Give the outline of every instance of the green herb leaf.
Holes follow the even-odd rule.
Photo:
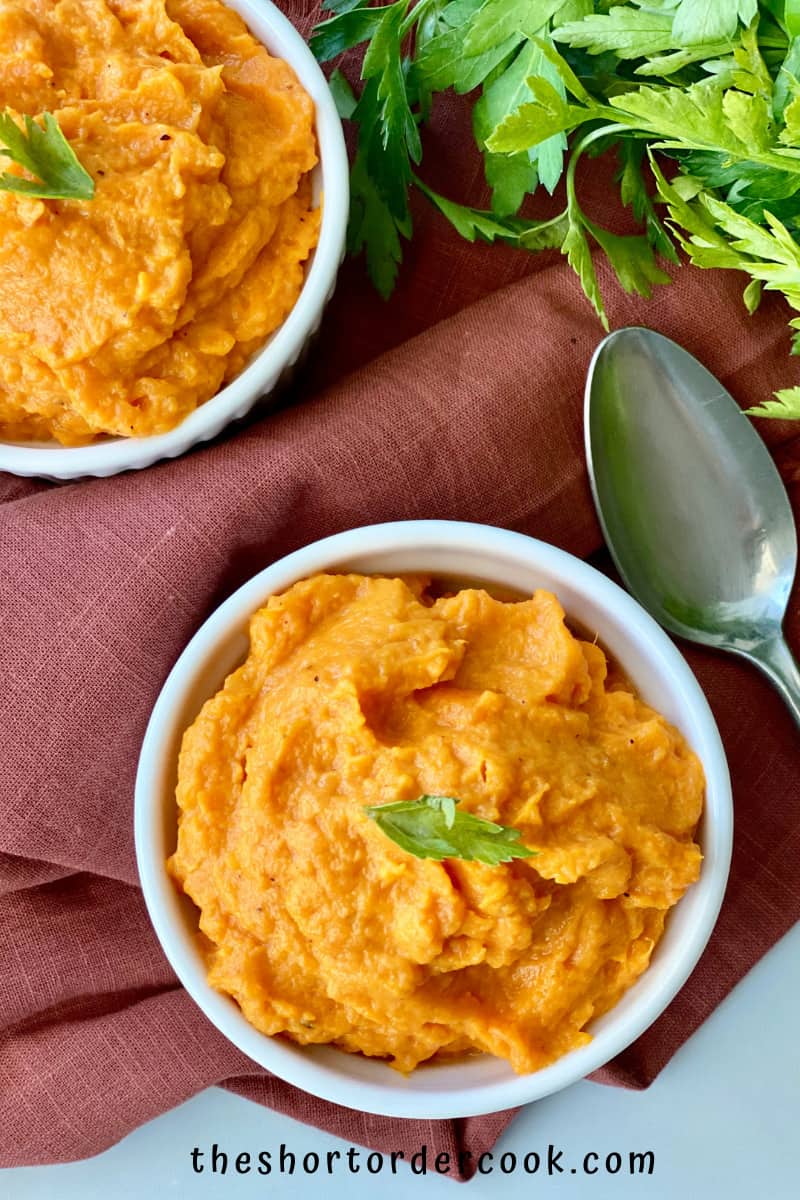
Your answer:
[[[636,221],[644,224],[646,237],[656,252],[677,266],[680,260],[670,237],[657,213],[652,199],[643,179],[642,168],[645,156],[645,147],[639,142],[626,139],[620,142],[618,148],[621,164],[621,168],[618,177],[622,202],[631,208]]]
[[[594,0],[566,0],[554,15],[553,22],[558,23],[559,22],[563,24],[580,20],[593,13],[595,6]]]
[[[714,41],[720,39],[731,39],[735,36],[739,22],[746,26],[755,18],[758,8],[757,0],[681,0],[676,12],[673,25],[673,35],[678,43],[689,45]]]
[[[492,211],[500,219],[511,216],[517,212],[527,195],[534,192],[538,184],[538,174],[535,162],[526,151],[510,155],[495,154],[485,148],[485,140],[489,133],[486,124],[479,124],[476,129],[476,139],[483,148],[485,179],[492,191]],[[477,123],[481,119],[477,103],[472,115]]]
[[[446,796],[423,795],[418,800],[366,807],[365,812],[393,842],[417,858],[437,860],[456,859],[481,862],[492,867],[518,858],[533,857],[536,852],[520,844],[520,831],[475,816],[457,809],[458,799]]]
[[[690,150],[676,153],[682,170],[702,181],[706,187],[720,193],[725,202],[736,211],[760,224],[766,224],[765,212],[769,212],[794,229],[800,221],[800,175],[748,160],[732,161],[726,154]]]
[[[800,37],[796,37],[791,42],[774,83],[773,90],[773,113],[777,121],[781,119],[789,102],[797,96],[800,92]]]
[[[673,20],[671,15],[631,7],[627,5],[618,5],[605,14],[599,13],[557,27],[553,32],[554,39],[574,47],[582,48],[595,55],[611,51],[620,58],[627,59],[644,58],[669,50],[677,48],[672,29]]]
[[[458,204],[437,193],[418,179],[414,179],[415,184],[448,220],[462,237],[471,242],[478,240],[489,242],[500,241],[531,250],[560,248],[567,232],[567,223],[564,213],[550,219],[537,221],[511,217],[502,218],[493,213]]]
[[[563,0],[484,0],[470,27],[463,46],[464,53],[469,57],[484,53],[491,50],[507,38],[515,34],[524,36],[531,35],[549,23],[550,19],[563,5]]]
[[[491,242],[497,240],[514,243],[519,241],[519,233],[513,220],[503,219],[493,214],[450,201],[421,182],[417,181],[418,187],[447,219],[464,239],[473,243],[476,239]],[[522,225],[523,221],[515,224]]]
[[[458,94],[469,92],[482,83],[525,39],[521,32],[513,32],[484,53],[467,56],[464,52],[464,43],[475,15],[482,7],[483,0],[452,0],[442,11],[438,32],[423,43],[416,58],[416,65],[431,91],[443,91],[452,86]]]
[[[659,193],[666,203],[679,240],[692,262],[701,267],[719,267],[743,271],[763,284],[764,289],[780,291],[793,308],[800,311],[800,247],[780,220],[768,211],[764,213],[766,227],[759,225],[701,188],[692,194],[692,179],[681,175],[669,184],[653,161],[652,166]],[[791,323],[796,329],[799,322],[796,318]]]
[[[761,405],[744,410],[748,415],[776,419],[800,419],[800,386],[787,389],[783,389],[775,393],[776,400],[764,401]]]
[[[566,211],[552,218],[541,220],[533,220],[525,222],[525,226],[519,233],[519,244],[522,248],[533,251],[560,248],[564,253],[563,246],[564,242],[569,232],[570,226]]]
[[[380,295],[386,300],[393,290],[402,256],[401,235],[409,239],[412,231],[410,217],[406,214],[398,219],[392,211],[369,172],[364,154],[359,150],[351,172],[351,204],[347,244],[349,252],[355,255],[365,251],[369,276]]]
[[[406,8],[405,0],[382,10],[383,16],[366,53],[362,68],[362,79],[377,79],[378,119],[380,123],[384,149],[396,142],[402,144],[413,161],[419,162],[421,155],[420,135],[409,105],[400,51],[401,41],[401,30]]]
[[[780,135],[780,141],[788,145],[796,147],[800,141],[800,93],[787,104],[782,114],[785,126]]]
[[[592,108],[569,104],[550,81],[539,77],[531,77],[526,82],[534,97],[534,101],[523,105],[500,124],[486,143],[490,151],[504,153],[517,152],[533,147],[553,136],[572,130],[592,116],[602,115],[602,109],[595,113]]]
[[[344,77],[333,80],[335,98],[358,127],[358,147],[351,174],[351,207],[348,231],[348,248],[352,254],[365,253],[368,272],[376,288],[385,299],[393,290],[402,256],[402,237],[410,238],[412,226],[408,197],[411,174],[411,161],[418,161],[421,155],[419,131],[409,98],[408,75],[401,57],[401,47],[407,4],[404,0],[380,8],[350,12],[337,19],[354,18],[369,12],[376,23],[362,65],[363,91],[354,107]]]
[[[795,37],[800,36],[800,0],[785,0],[783,7],[783,19],[785,27],[790,37]]]
[[[653,174],[659,196],[666,206],[681,244],[685,247],[689,244],[724,252],[729,250],[726,240],[714,227],[702,205],[691,203],[697,196],[703,193],[703,183],[686,176],[678,176],[669,183],[651,152],[650,156],[650,168]],[[740,257],[733,255],[738,263]]]
[[[329,80],[329,85],[338,113],[342,119],[351,119],[357,106],[358,101],[349,82],[338,67],[332,73]]]
[[[762,295],[763,286],[761,280],[753,279],[748,284],[744,290],[743,295],[743,301],[749,314],[752,315],[759,307]]]
[[[533,39],[533,50],[528,77],[534,76],[550,83],[562,99],[566,99],[567,87],[563,75],[570,73],[567,64],[561,60],[566,73],[556,65],[560,57],[549,38],[546,29],[542,29],[537,37]],[[529,150],[529,154],[536,166],[539,180],[550,194],[554,192],[564,170],[564,157],[567,146],[567,137],[565,133],[559,133],[545,140]],[[580,86],[579,82],[573,78],[571,84]]]
[[[52,114],[44,112],[41,126],[28,115],[24,115],[24,130],[20,129],[12,115],[7,111],[0,114],[0,152],[32,174],[36,180],[30,180],[7,173],[0,174],[0,189],[42,199],[73,199],[88,200],[93,198],[95,187],[93,179],[83,167]]]
[[[660,55],[654,56],[636,66],[635,71],[636,76],[649,77],[658,76],[666,78],[695,63],[702,63],[704,70],[708,71],[712,68],[709,61],[714,55],[725,52],[727,48],[725,43],[721,44],[687,47]]]
[[[346,13],[358,8],[366,7],[370,2],[370,0],[324,0],[320,7],[324,11],[329,11],[338,14]]]
[[[554,44],[551,36],[543,34],[532,39],[538,46],[543,56],[550,64],[568,92],[578,100],[585,103],[590,103],[592,98],[587,90],[575,72],[563,56],[559,53]]]
[[[512,112],[532,97],[525,81],[531,70],[533,48],[531,42],[525,42],[506,67],[501,67],[485,85],[481,96],[473,107],[473,130],[476,141],[483,152],[485,177],[492,190],[492,210],[500,218],[516,213],[527,194],[534,191],[538,183],[538,174],[534,155],[528,150],[512,155],[496,154],[486,148],[486,143],[496,127]]]
[[[746,159],[734,162],[722,152],[685,150],[677,152],[676,156],[685,172],[702,180],[707,188],[727,190],[735,187],[738,195],[745,193],[749,196],[760,196],[765,199],[784,199],[793,195],[800,189],[800,175]]]
[[[473,124],[477,142],[483,147],[486,179],[493,188],[493,208],[501,215],[509,215],[517,211],[527,193],[534,191],[539,181],[552,194],[562,175],[567,142],[564,133],[558,133],[535,146],[516,154],[501,155],[486,147],[496,129],[525,103],[534,99],[527,79],[536,77],[550,83],[563,99],[567,94],[559,71],[545,53],[547,42],[543,36],[526,41],[504,71],[484,87],[483,95],[476,103],[473,112]]]
[[[725,87],[732,87],[751,94],[762,96],[773,106],[774,84],[760,47],[755,26],[743,31],[737,44],[733,44],[730,56],[719,65],[719,72],[715,63],[706,61],[703,65],[705,71],[718,75],[725,73]]]
[[[317,25],[309,41],[310,48],[319,62],[326,62],[347,50],[371,38],[382,23],[387,6],[376,8],[353,8],[341,9],[338,15]]]
[[[657,265],[653,248],[645,236],[619,236],[599,227],[585,219],[585,226],[591,235],[604,251],[624,291],[634,293],[650,298],[654,284],[665,284],[671,282],[670,277]]]
[[[562,252],[567,258],[568,263],[578,276],[584,293],[597,314],[605,330],[609,331],[609,325],[602,298],[583,222],[572,212],[568,217],[568,229],[562,245]]]
[[[772,142],[769,110],[764,98],[726,89],[716,80],[700,81],[685,88],[642,86],[609,98],[609,103],[623,121],[639,128],[658,139],[652,143],[654,148],[681,151],[691,148],[725,152],[734,160],[753,160],[782,170],[800,172],[800,152],[788,152]]]

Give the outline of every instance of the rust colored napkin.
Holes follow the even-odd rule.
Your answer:
[[[176,462],[115,478],[60,486],[0,477],[0,1165],[36,1164],[88,1156],[210,1084],[220,1083],[298,1119],[378,1149],[485,1150],[496,1140],[513,1113],[449,1122],[393,1121],[336,1108],[272,1078],[223,1040],[177,984],[150,929],[138,888],[132,842],[132,790],[139,746],[153,702],[175,658],[205,617],[245,579],[294,547],[343,528],[398,518],[438,517],[482,521],[525,531],[586,557],[603,547],[587,487],[582,445],[581,400],[585,368],[602,331],[559,255],[531,256],[458,242],[427,209],[417,209],[418,234],[395,298],[379,303],[356,265],[348,264],[293,405]],[[737,660],[683,647],[713,706],[726,745],[734,781],[737,827],[732,877],[718,928],[692,978],[657,1024],[597,1076],[604,1082],[644,1087],[743,974],[800,916],[800,742],[782,702],[753,670]],[[748,404],[792,380],[784,311],[773,303],[750,319],[743,313],[740,278],[685,268],[649,302],[621,298],[604,275],[614,324],[646,323],[681,341]],[[463,105],[442,106],[431,134],[438,183],[482,201]],[[800,511],[800,429],[790,424],[761,424]],[[608,168],[597,162],[589,179],[602,219]],[[800,650],[800,615],[795,592],[787,633]],[[294,10],[308,28],[309,5]]]

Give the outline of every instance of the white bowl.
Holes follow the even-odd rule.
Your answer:
[[[152,713],[141,752],[135,794],[135,844],[144,897],[158,937],[178,977],[211,1021],[241,1050],[276,1075],[319,1097],[359,1110],[393,1116],[431,1119],[475,1115],[523,1104],[559,1090],[599,1068],[630,1044],[654,1021],[687,980],[711,934],[725,890],[732,846],[732,797],[724,750],[709,706],[691,670],[669,638],[636,601],[592,567],[559,549],[522,535],[485,526],[443,521],[411,521],[356,529],[318,541],[272,564],[233,594],[199,629],[170,673]],[[536,1073],[519,1076],[502,1060],[480,1055],[456,1064],[421,1066],[406,1079],[383,1063],[327,1047],[301,1047],[260,1033],[246,1021],[234,1000],[210,988],[197,941],[197,909],[175,889],[164,864],[176,844],[176,762],[182,734],[202,706],[248,653],[248,618],[269,598],[301,578],[329,570],[396,575],[421,572],[495,582],[525,592],[541,586],[556,592],[570,618],[598,634],[601,643],[619,662],[644,699],[678,727],[703,763],[707,785],[705,810],[698,836],[704,856],[700,877],[672,911],[648,969],[612,1010],[591,1024],[592,1041]]]
[[[162,459],[176,457],[198,443],[214,438],[230,423],[246,415],[259,399],[270,393],[294,365],[319,326],[323,310],[332,293],[344,251],[349,201],[348,163],[341,123],[330,90],[319,66],[300,34],[270,0],[224,0],[225,4],[243,17],[253,34],[275,56],[288,62],[315,103],[319,162],[312,175],[315,200],[324,199],[319,242],[307,266],[305,284],[291,313],[239,376],[187,416],[176,428],[159,435],[130,439],[116,438],[83,447],[64,447],[54,442],[22,443],[0,442],[0,469],[22,476],[38,476],[53,479],[70,479],[86,476],[108,476],[129,469],[140,469]]]

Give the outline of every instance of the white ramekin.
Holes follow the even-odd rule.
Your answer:
[[[725,755],[710,708],[690,668],[666,634],[626,592],[584,562],[554,547],[522,535],[485,526],[443,521],[411,521],[356,529],[318,541],[272,564],[233,594],[199,629],[170,673],[152,713],[141,752],[135,794],[135,844],[143,893],[156,933],[178,977],[213,1024],[250,1057],[280,1077],[317,1096],[359,1110],[392,1116],[429,1119],[470,1116],[519,1105],[552,1093],[584,1077],[623,1050],[651,1024],[681,988],[700,957],[716,921],[726,885],[732,845],[732,797]],[[176,890],[164,866],[176,843],[175,766],[182,735],[201,707],[248,652],[248,618],[272,595],[314,572],[345,570],[391,575],[420,572],[498,583],[527,593],[540,586],[556,592],[570,618],[597,634],[602,645],[616,658],[643,698],[679,728],[703,763],[707,784],[705,812],[698,835],[704,856],[701,875],[671,913],[649,968],[613,1010],[591,1024],[592,1042],[535,1073],[518,1077],[505,1062],[485,1055],[449,1065],[420,1067],[406,1079],[384,1064],[327,1047],[302,1048],[258,1032],[245,1019],[234,1001],[210,988],[197,941],[197,910]]]
[[[224,0],[243,17],[253,34],[276,56],[288,62],[315,103],[320,161],[314,172],[314,197],[324,200],[320,239],[307,267],[304,287],[290,314],[244,371],[220,392],[187,416],[176,428],[164,434],[132,439],[115,438],[84,447],[64,447],[54,443],[0,443],[0,469],[22,476],[35,476],[61,480],[90,476],[108,476],[129,469],[140,469],[162,459],[175,457],[220,433],[228,424],[246,415],[259,399],[269,394],[287,375],[318,328],[325,305],[332,294],[344,250],[349,202],[348,163],[341,123],[330,91],[320,68],[300,34],[270,0]]]

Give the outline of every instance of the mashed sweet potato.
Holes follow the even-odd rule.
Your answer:
[[[703,768],[678,732],[637,698],[623,679],[611,679],[602,649],[572,636],[556,597],[540,590],[529,600],[508,604],[471,588],[432,601],[423,581],[323,575],[298,583],[254,614],[249,657],[205,706],[183,738],[178,777],[179,832],[170,872],[199,908],[211,984],[236,998],[247,1020],[264,1032],[382,1057],[404,1072],[433,1057],[479,1050],[507,1059],[517,1072],[531,1072],[589,1040],[586,1023],[611,1007],[646,968],[668,911],[697,877],[702,856],[692,837],[703,807]],[[537,856],[493,867],[474,862],[420,860],[393,844],[363,808],[423,794],[452,794],[468,812],[517,828]]]
[[[313,105],[289,66],[267,54],[235,13],[214,0],[7,0],[0,5],[0,108],[31,115],[52,112],[96,185],[95,198],[87,201],[38,200],[0,191],[0,437],[6,440],[56,439],[65,444],[82,444],[102,435],[144,436],[169,430],[238,373],[287,315],[303,286],[303,264],[318,238],[319,212],[313,209],[309,173],[317,160]]]

